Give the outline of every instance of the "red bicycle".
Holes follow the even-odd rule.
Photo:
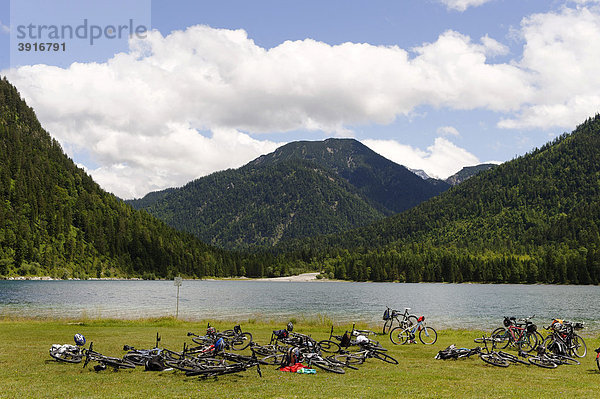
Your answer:
[[[514,317],[505,317],[503,322],[504,326],[497,329],[492,332],[492,336],[500,349],[506,349],[509,345],[525,352],[529,352],[536,348],[539,342],[538,338],[537,327],[531,320],[534,316],[518,320]]]

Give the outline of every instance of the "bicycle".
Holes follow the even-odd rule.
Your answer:
[[[259,362],[254,351],[253,351],[251,357],[247,360],[242,361],[230,364],[228,364],[223,360],[216,364],[212,363],[207,363],[200,365],[194,369],[186,371],[186,376],[198,376],[203,379],[245,371],[252,367],[256,367],[258,375],[262,378],[262,373]]]
[[[419,339],[424,345],[433,345],[437,340],[437,331],[432,327],[428,327],[425,323],[425,317],[423,315],[417,319],[416,325],[406,326],[408,327],[398,326],[391,330],[389,335],[392,343],[396,345],[411,343],[415,343],[416,332],[418,331]]]
[[[376,333],[370,330],[359,330],[355,329],[355,324],[353,324],[351,332],[346,331],[343,335],[333,335],[333,326],[331,327],[330,334],[328,341],[335,339],[340,342],[338,346],[347,348],[348,346],[364,345],[368,344],[375,349],[385,350],[382,346],[379,341],[368,338],[369,335],[376,335]]]
[[[510,365],[509,361],[500,355],[499,352],[495,351],[495,345],[499,342],[497,338],[491,337],[486,337],[485,335],[480,338],[473,340],[477,343],[484,343],[485,353],[480,346],[478,348],[479,352],[479,356],[484,362],[497,367],[507,367]],[[490,350],[488,346],[488,342],[492,342],[492,349]]]
[[[394,325],[395,320],[398,326],[402,326],[405,328],[413,325],[417,323],[417,315],[407,313],[412,309],[410,308],[405,308],[403,314],[394,309],[390,309],[388,306],[384,312],[383,318],[384,322],[382,332],[384,335],[389,333]],[[399,319],[400,316],[403,319]]]
[[[221,332],[218,331],[208,323],[206,335],[201,336],[188,331],[187,336],[192,336],[192,341],[201,346],[214,344],[219,338],[223,338],[227,347],[236,350],[242,350],[247,348],[251,343],[253,338],[251,333],[247,332],[242,332],[240,325],[236,325],[233,329],[225,330]]]
[[[523,351],[519,351],[521,355],[527,357],[530,363],[539,367],[552,369],[564,364],[565,365],[578,365],[581,363],[575,359],[568,356],[555,354],[553,353],[548,353],[546,349],[543,345],[539,345],[536,349],[537,355],[532,355],[529,353]]]
[[[538,337],[537,326],[529,320],[535,316],[533,316],[526,318],[517,320],[515,317],[505,317],[503,323],[505,327],[500,327],[493,331],[491,336],[498,340],[498,345],[501,349],[505,349],[510,345],[526,352],[529,352],[538,346]]]
[[[545,329],[550,331],[550,334],[543,340],[542,345],[554,353],[559,354],[564,354],[581,358],[587,354],[587,347],[582,337],[575,333],[575,330],[583,329],[584,327],[583,323],[572,323],[566,320],[554,319],[552,323],[547,327]]]
[[[159,344],[161,340],[159,333],[157,332],[155,346],[151,349],[136,349],[134,346],[124,345],[123,350],[128,352],[122,358],[138,366],[144,366],[148,361],[157,359],[170,360],[178,359],[182,357],[182,352],[176,352],[163,348],[159,348]],[[184,343],[184,354],[186,350],[186,347]]]
[[[68,344],[61,345],[59,344],[53,344],[49,351],[50,356],[56,360],[61,362],[74,363],[80,363],[82,360],[84,355],[80,347]]]
[[[85,360],[83,367],[85,368],[90,361],[98,362],[99,364],[94,367],[94,371],[100,371],[105,369],[108,367],[112,367],[116,372],[120,369],[132,369],[137,366],[129,361],[123,359],[112,357],[105,356],[98,352],[93,350],[93,342],[91,342],[89,348],[90,349],[83,349]]]
[[[334,359],[339,362],[347,365],[360,364],[364,363],[365,360],[371,358],[380,360],[387,363],[394,364],[398,364],[398,361],[393,357],[387,354],[380,350],[375,349],[370,347],[364,347],[360,350],[355,352],[344,351],[338,355],[334,355]]]

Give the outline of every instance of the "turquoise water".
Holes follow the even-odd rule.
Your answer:
[[[386,306],[401,309],[409,306],[414,314],[425,315],[430,325],[441,328],[458,327],[487,329],[499,324],[504,316],[526,317],[535,314],[537,325],[546,325],[555,317],[585,322],[593,330],[600,330],[600,288],[595,286],[441,284],[422,283],[418,284],[329,282],[217,281],[184,281],[180,291],[179,316],[186,319],[237,319],[242,321],[251,318],[285,319],[291,317],[303,317],[325,316],[337,322],[363,321],[380,323],[382,313]],[[0,315],[20,315],[34,317],[90,317],[137,318],[175,315],[177,289],[171,281],[0,281]]]

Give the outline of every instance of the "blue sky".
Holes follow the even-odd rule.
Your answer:
[[[43,125],[59,140],[67,152],[109,190],[123,197],[138,197],[151,190],[184,184],[188,180],[223,168],[236,167],[285,142],[303,139],[318,140],[328,137],[354,137],[392,160],[443,178],[469,164],[488,161],[506,161],[569,131],[600,107],[593,54],[598,52],[600,17],[597,0],[551,1],[527,0],[317,1],[180,1],[83,2],[24,0],[11,4],[6,0],[0,0],[0,67],[38,113]],[[39,24],[78,24],[84,17],[99,25],[118,24],[130,18],[155,30],[157,34],[130,46],[126,40],[100,40],[93,47],[76,40],[68,43],[70,52],[50,54],[17,53],[15,27],[30,20]]]

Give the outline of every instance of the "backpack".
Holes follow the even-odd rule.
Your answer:
[[[340,342],[340,346],[342,347],[346,347],[350,346],[351,342],[351,337],[349,332],[347,330],[342,337]]]
[[[383,316],[383,320],[386,321],[390,319],[390,313],[389,308],[385,310]]]
[[[158,355],[159,356],[154,356],[149,359],[145,362],[145,370],[148,371],[162,371],[166,370],[169,366],[166,366],[162,357]]]

